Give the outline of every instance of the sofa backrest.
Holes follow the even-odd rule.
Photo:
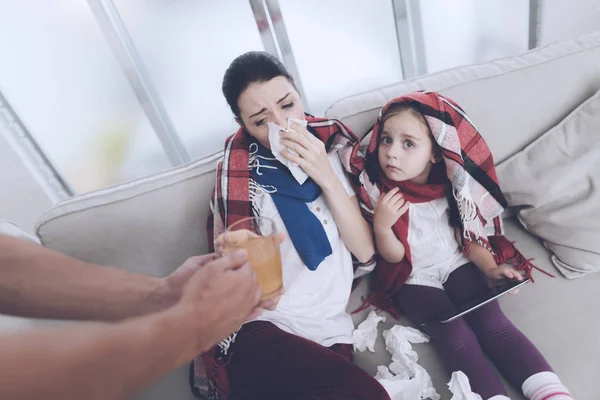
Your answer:
[[[454,99],[466,109],[491,147],[497,161],[501,161],[524,147],[559,121],[573,109],[600,88],[600,32],[541,48],[522,55],[479,65],[463,67],[400,83],[340,100],[328,109],[327,116],[341,119],[357,134],[365,133],[373,123],[381,107],[393,97],[418,89],[437,90]],[[206,252],[207,246],[205,227],[209,199],[214,183],[214,172],[218,156],[214,156],[157,175],[73,198],[57,205],[44,214],[38,222],[36,232],[46,246],[86,261],[119,266],[130,270],[165,276],[188,257]]]
[[[342,99],[333,104],[326,112],[326,117],[339,119],[358,135],[364,135],[372,126],[381,108],[390,100],[403,94],[422,89],[439,92],[453,99],[467,112],[493,152],[497,164],[519,151],[560,121],[580,104],[600,89],[600,31],[571,40],[550,45],[513,57],[476,65],[461,67],[402,82]]]
[[[156,175],[75,197],[56,205],[41,216],[36,225],[36,232],[45,246],[85,261],[106,265],[115,265],[130,270],[158,276],[167,275],[190,256],[206,253],[207,249],[206,221],[210,196],[215,182],[215,170],[220,154]]]

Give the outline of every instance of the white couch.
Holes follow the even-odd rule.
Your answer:
[[[391,98],[416,89],[436,90],[454,99],[466,109],[490,146],[498,164],[517,153],[558,122],[581,103],[600,89],[600,32],[537,49],[519,56],[478,65],[463,67],[400,83],[340,100],[329,108],[326,117],[342,119],[356,134],[364,134],[373,123],[380,108]],[[214,182],[215,156],[158,175],[73,198],[54,207],[44,214],[38,222],[37,233],[46,246],[90,262],[117,265],[130,270],[156,275],[166,275],[187,258],[206,251],[205,225],[208,201]],[[600,335],[600,313],[597,300],[600,274],[593,274],[574,281],[565,280],[550,263],[548,251],[512,217],[506,220],[508,235],[527,256],[534,257],[537,265],[557,276],[553,279],[536,273],[536,283],[526,287],[516,296],[505,296],[501,301],[504,310],[512,320],[542,351],[578,400],[600,399]],[[139,398],[144,400],[173,399],[180,400],[193,398],[188,388],[188,369],[184,368],[151,385]],[[436,387],[444,400],[449,398],[446,387],[449,377],[430,344],[415,345],[422,365],[431,373]],[[373,375],[377,365],[390,364],[380,339],[375,354],[356,354],[356,362]],[[364,282],[352,296],[349,311],[356,308],[365,289]],[[366,316],[364,312],[354,317],[357,324]],[[384,328],[388,329],[396,322],[388,318]],[[511,388],[511,399],[523,398]]]

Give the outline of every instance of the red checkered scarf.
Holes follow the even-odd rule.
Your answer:
[[[469,244],[474,241],[491,251],[498,264],[509,262],[519,270],[523,270],[530,276],[532,268],[537,268],[519,252],[514,245],[505,238],[501,215],[507,203],[499,187],[492,155],[487,145],[464,111],[453,101],[435,92],[416,92],[392,100],[383,108],[373,128],[366,154],[356,147],[349,162],[345,164],[346,168],[358,177],[361,184],[359,195],[362,213],[369,222],[373,222],[375,206],[381,195],[395,186],[399,186],[409,202],[424,202],[445,196],[450,191],[451,209],[457,210],[457,222],[463,233],[463,251],[467,252]],[[378,160],[379,137],[382,129],[382,116],[389,107],[396,104],[410,104],[423,115],[441,151],[445,168],[441,164],[432,171],[442,171],[442,186],[431,184],[420,189],[414,185],[391,185],[381,170]],[[412,270],[410,248],[407,243],[409,211],[394,224],[393,230],[406,249],[405,259],[397,264],[391,264],[380,258],[375,269],[370,296],[367,302],[398,316],[391,298],[407,280]],[[444,182],[444,168],[447,178]],[[450,186],[444,190],[443,184]]]
[[[250,149],[253,139],[245,129],[241,128],[226,140],[223,158],[219,163],[217,169],[216,185],[212,195],[207,225],[209,248],[214,252],[214,244],[218,236],[224,232],[227,227],[245,218],[259,215],[260,211],[254,207],[252,199],[259,193],[260,189],[252,178],[251,171],[255,166],[256,158]],[[192,389],[198,397],[215,398],[226,398],[229,391],[229,383],[225,368],[231,354],[224,351],[218,345],[209,351],[196,358],[193,365],[193,376]],[[349,160],[353,150],[359,143],[358,138],[346,127],[340,121],[314,117],[307,115],[307,129],[323,142],[328,152],[337,152],[342,160]],[[372,269],[375,265],[363,264],[354,263],[357,268]],[[235,336],[227,340],[235,340]]]
[[[224,232],[227,227],[245,218],[258,215],[260,211],[253,208],[252,198],[256,193],[256,184],[251,177],[251,170],[254,166],[255,159],[249,150],[251,144],[253,140],[245,129],[241,128],[226,140],[223,158],[218,164],[217,171],[216,185],[213,192],[210,205],[210,213],[207,224],[209,248],[214,251],[214,242],[218,236]],[[358,138],[346,127],[340,121],[313,117],[307,115],[307,129],[325,143],[328,152],[338,152],[341,159],[349,159],[354,147],[358,144]]]

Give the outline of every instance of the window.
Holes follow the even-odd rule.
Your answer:
[[[170,166],[158,140],[146,118],[129,84],[97,25],[86,2],[65,0],[46,2],[31,0],[3,2],[0,12],[0,25],[4,31],[0,38],[0,51],[2,55],[0,66],[0,89],[48,157],[77,193],[81,193],[162,170]]]
[[[181,0],[41,1],[19,0],[0,4],[1,37],[0,91],[45,154],[69,185],[81,193],[150,174],[221,151],[224,139],[239,128],[221,92],[223,73],[232,60],[246,51],[266,49],[281,58],[299,83],[308,112],[320,117],[332,103],[344,97],[394,83],[421,74],[516,54],[526,50],[529,42],[530,3],[517,0],[330,0],[225,0],[213,1]],[[132,49],[135,68],[128,68],[122,48]],[[102,12],[111,9],[113,19],[102,20]],[[166,121],[167,130],[161,130],[156,118]],[[181,150],[179,156],[174,156],[170,143]],[[138,82],[148,82],[146,91]]]
[[[234,58],[247,51],[264,49],[249,2],[234,0],[207,1],[187,0],[170,1],[118,0],[115,3],[172,121],[192,159],[197,159],[222,150],[225,138],[233,133],[239,128],[221,92],[222,79],[226,69]]]

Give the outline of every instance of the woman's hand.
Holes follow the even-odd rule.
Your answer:
[[[226,249],[226,244],[236,246],[240,246],[248,240],[248,238],[252,238],[259,237],[259,235],[249,230],[245,229],[241,229],[236,231],[226,232],[218,236],[215,245],[215,252],[222,255]],[[279,233],[277,236],[278,243],[281,244],[285,239],[285,234]],[[228,237],[226,242],[225,237]]]
[[[410,203],[404,199],[398,188],[394,188],[382,196],[379,200],[375,208],[374,223],[375,229],[379,229],[386,230],[391,228],[404,213],[408,210]]]
[[[259,306],[262,309],[268,310],[272,311],[276,309],[281,297],[285,292],[285,289],[282,287],[273,297],[260,303]]]
[[[304,127],[294,122],[291,126],[292,130],[288,132],[281,131],[281,142],[288,150],[280,152],[285,158],[301,167],[309,177],[313,179],[317,185],[324,189],[328,188],[337,178],[328,158],[324,143],[314,136]],[[297,152],[298,156],[290,152],[290,150]]]
[[[348,194],[342,180],[347,178],[337,175],[330,161],[323,142],[314,136],[304,127],[294,122],[289,132],[281,132],[281,142],[286,148],[281,153],[286,159],[300,166],[304,171],[322,190],[322,194],[333,217],[343,241],[350,252],[361,262],[367,262],[375,253],[372,233],[368,224],[362,216],[358,202],[354,194]],[[336,164],[340,161],[334,160]]]

